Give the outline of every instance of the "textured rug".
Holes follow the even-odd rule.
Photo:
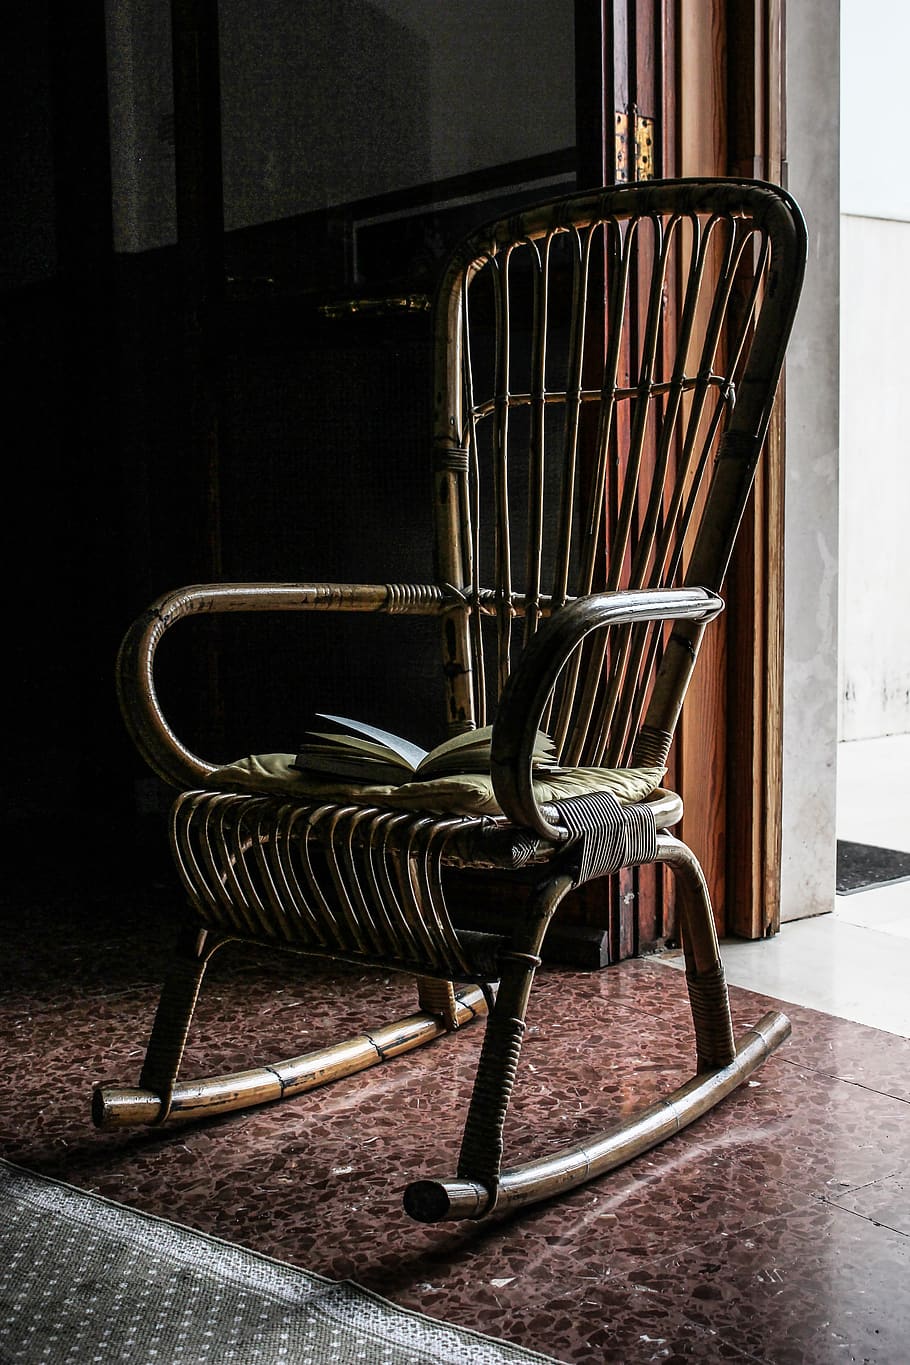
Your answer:
[[[351,1282],[330,1280],[186,1228],[103,1199],[0,1161],[0,1362],[51,1365],[101,1365],[128,1361],[135,1365],[273,1365],[324,1365],[510,1365],[554,1359],[401,1308]]]
[[[910,879],[910,852],[878,847],[844,840],[837,840],[837,851],[836,892],[841,895],[851,894],[878,886],[887,885]]]

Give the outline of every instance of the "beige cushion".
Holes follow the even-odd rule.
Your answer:
[[[494,795],[491,777],[481,774],[460,774],[438,779],[392,786],[317,780],[293,769],[294,754],[261,754],[247,757],[218,769],[209,779],[210,784],[219,788],[289,796],[308,801],[359,804],[426,811],[433,814],[482,815],[498,816],[502,814]],[[625,804],[642,800],[657,788],[666,770],[662,767],[610,769],[600,768],[563,769],[534,782],[535,796],[540,803],[550,803],[597,791],[609,791]]]

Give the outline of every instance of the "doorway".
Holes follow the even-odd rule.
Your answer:
[[[910,303],[906,264],[910,241],[910,156],[905,150],[907,119],[898,51],[910,41],[910,14],[895,0],[841,0],[841,126],[840,231],[842,274],[841,309],[838,752],[838,915],[890,935],[910,935],[910,823],[895,797],[910,776],[910,635],[900,591],[910,505],[910,464],[906,457],[905,386],[906,320]],[[876,87],[876,123],[887,135],[872,138],[867,149],[858,127],[869,88]],[[855,890],[865,885],[878,891],[859,900]]]

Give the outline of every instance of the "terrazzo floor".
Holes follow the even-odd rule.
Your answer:
[[[4,1081],[0,1094],[0,1158],[332,1277],[349,1278],[407,1307],[536,1349],[564,1362],[749,1361],[772,1365],[907,1364],[910,1350],[910,1040],[799,1005],[787,1005],[794,1035],[747,1085],[677,1138],[600,1181],[506,1220],[427,1227],[411,1222],[401,1209],[401,1191],[411,1178],[453,1171],[462,1111],[481,1037],[480,1026],[313,1094],[254,1111],[160,1131],[98,1132],[90,1124],[90,1094],[96,1081],[135,1084],[173,926],[176,898],[166,873],[121,897],[99,877],[88,892],[86,876],[42,886],[7,883],[2,897],[6,951],[0,1002]],[[582,1122],[602,1125],[681,1080],[691,1056],[684,977],[653,959],[639,959],[597,974],[542,970],[533,998],[519,1084],[507,1132],[508,1149],[532,1155],[566,1142]],[[407,982],[340,969],[321,987],[305,963],[281,957],[242,958],[227,948],[211,967],[193,1030],[188,1065],[198,1070],[242,1065],[318,1046],[414,1008]],[[731,992],[736,1022],[748,1025],[776,1001],[736,986]]]

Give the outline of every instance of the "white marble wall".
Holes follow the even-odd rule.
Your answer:
[[[910,437],[907,426],[907,353],[910,342],[910,222],[889,218],[843,215],[841,221],[842,292],[841,296],[840,739],[846,741],[910,733],[910,610],[903,590],[910,540]]]
[[[809,261],[806,282],[787,362],[787,477],[786,482],[782,918],[788,921],[833,909],[836,844],[838,480],[839,112],[839,41],[837,0],[802,0],[787,7],[787,82],[789,187],[804,211],[809,229]]]
[[[910,463],[906,408],[910,299],[910,147],[905,58],[910,44],[910,8],[904,0],[842,0],[841,131],[841,372],[840,737],[844,742],[910,733],[910,611],[893,596],[903,577],[910,520]]]

